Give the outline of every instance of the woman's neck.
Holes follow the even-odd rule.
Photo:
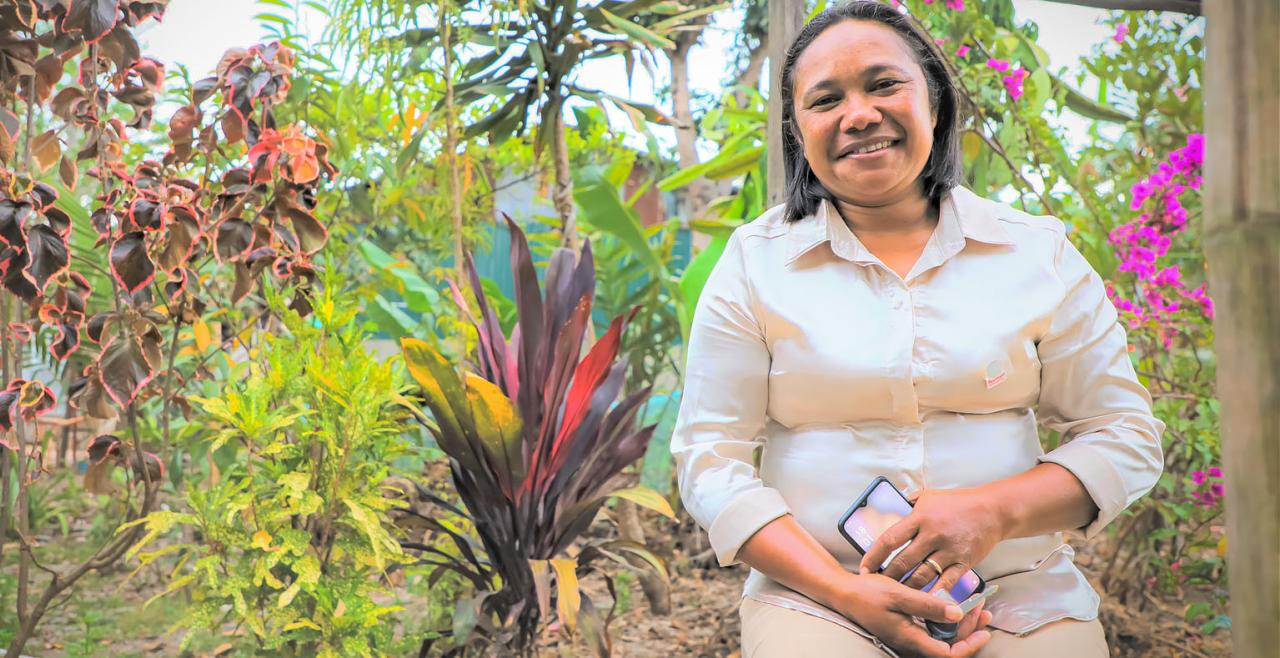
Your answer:
[[[932,231],[938,220],[938,212],[927,197],[921,194],[913,194],[898,200],[877,206],[865,206],[837,199],[835,206],[842,218],[852,231],[860,237],[870,237],[891,238],[895,236],[906,236],[926,231]]]

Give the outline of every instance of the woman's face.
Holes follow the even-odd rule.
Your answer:
[[[936,118],[930,108],[926,78],[905,41],[891,28],[878,22],[847,20],[828,28],[807,47],[796,61],[793,75],[795,124],[806,157],[819,182],[839,200],[859,205],[878,206],[923,193],[918,180],[931,152]]]

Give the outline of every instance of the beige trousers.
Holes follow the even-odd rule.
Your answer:
[[[742,632],[742,658],[882,658],[887,654],[871,641],[845,628],[824,619],[801,612],[745,598],[740,608]],[[1106,658],[1109,652],[1102,626],[1096,619],[1091,621],[1064,620],[1047,624],[1022,637],[991,628],[992,637],[978,654],[978,658]]]

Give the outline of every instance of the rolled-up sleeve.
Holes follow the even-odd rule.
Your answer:
[[[1039,411],[1043,425],[1062,433],[1063,444],[1041,457],[1039,461],[1059,464],[1077,476],[1100,511],[1092,522],[1074,533],[1090,539],[1156,484],[1163,467],[1161,437],[1165,424],[1153,416],[1151,396],[1138,380],[1128,354],[1127,337],[1101,279],[1064,233],[1060,238],[1055,264],[1065,289],[1065,297],[1055,312],[1048,330],[1037,345],[1042,366]]]
[[[778,490],[765,486],[755,472],[754,451],[759,446],[766,419],[770,356],[754,306],[744,261],[742,229],[734,233],[701,293],[692,322],[681,407],[671,443],[683,503],[695,520],[708,531],[710,543],[721,566],[735,565],[740,547],[763,526],[790,511]]]

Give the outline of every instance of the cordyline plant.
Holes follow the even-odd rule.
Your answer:
[[[654,427],[636,427],[636,413],[650,392],[646,388],[619,400],[627,368],[620,343],[629,315],[614,319],[602,337],[581,357],[593,301],[596,275],[589,242],[578,257],[569,248],[556,249],[547,267],[544,299],[524,233],[508,218],[512,238],[511,259],[515,279],[518,322],[508,341],[484,293],[471,257],[465,265],[479,314],[475,318],[457,286],[451,282],[454,298],[480,335],[473,369],[460,374],[435,348],[423,341],[408,337],[401,341],[409,371],[421,386],[433,419],[425,419],[449,459],[453,482],[488,556],[487,563],[476,557],[463,536],[437,522],[427,525],[453,541],[456,552],[421,544],[405,543],[430,555],[430,562],[464,575],[480,592],[459,604],[459,619],[472,619],[471,628],[456,623],[450,656],[489,642],[501,642],[518,655],[530,652],[541,618],[550,609],[552,572],[556,581],[557,611],[563,628],[571,631],[580,625],[600,654],[608,654],[607,619],[601,621],[590,600],[579,592],[579,574],[594,569],[592,562],[604,556],[630,568],[623,554],[635,555],[666,577],[663,561],[639,544],[616,539],[588,544],[574,556],[568,552],[609,496],[623,497],[674,517],[664,498],[645,488],[616,489],[611,486],[622,469],[642,456]],[[424,652],[435,638],[424,641]]]
[[[16,628],[7,653],[18,656],[54,600],[87,573],[117,565],[143,528],[127,525],[155,509],[164,469],[162,458],[144,449],[137,419],[145,403],[159,407],[160,442],[167,447],[172,413],[185,408],[183,385],[206,372],[202,364],[239,335],[192,360],[176,361],[190,331],[208,309],[225,315],[256,287],[265,270],[296,291],[291,306],[306,312],[315,270],[310,257],[325,243],[326,231],[310,213],[319,176],[331,172],[322,147],[293,129],[277,130],[269,110],[288,90],[289,51],[275,45],[227,52],[214,76],[195,83],[188,101],[169,123],[168,146],[161,160],[125,161],[132,132],[149,130],[154,102],[165,80],[161,63],[141,56],[131,29],[146,18],[162,16],[167,0],[144,2],[118,0],[0,2],[0,109],[0,124],[0,365],[0,540],[12,529],[18,539]],[[126,433],[96,436],[89,445],[90,472],[85,483],[110,481],[112,468],[123,465],[127,486],[119,490],[120,528],[85,561],[60,571],[40,563],[34,529],[29,527],[30,489],[44,471],[46,446],[39,432],[39,416],[56,408],[55,386],[27,377],[21,368],[26,352],[49,355],[68,374],[70,410],[82,420],[124,418]],[[59,197],[56,188],[39,178],[55,169],[62,186],[92,194],[89,208]],[[247,166],[234,145],[243,141],[249,146]],[[49,576],[41,591],[32,575],[39,573]],[[10,477],[17,477],[17,498],[10,499]],[[64,84],[68,67],[75,74]]]

